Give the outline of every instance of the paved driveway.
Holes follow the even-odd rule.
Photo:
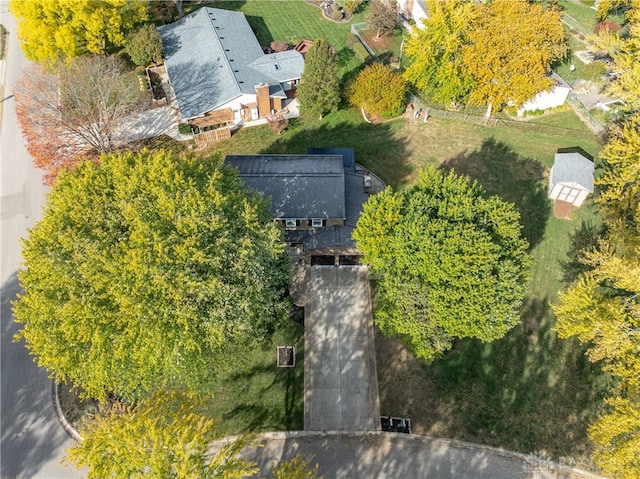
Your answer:
[[[308,300],[305,306],[304,415],[304,430],[319,430],[372,431],[380,429],[380,419],[370,294],[367,268],[361,267],[310,266]]]

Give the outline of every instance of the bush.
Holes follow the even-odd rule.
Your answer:
[[[343,17],[343,12],[336,7],[334,7],[331,13],[331,19],[335,20],[336,21],[341,21]]]
[[[608,72],[608,68],[607,64],[603,61],[596,60],[592,62],[585,66],[584,71],[585,79],[593,81],[597,81],[599,79]]]
[[[350,103],[356,106],[365,108],[367,112],[382,118],[389,118],[400,115],[404,109],[404,103],[406,92],[406,82],[401,75],[393,71],[387,66],[380,63],[375,63],[364,68],[349,87],[347,92]]]
[[[345,11],[349,14],[353,14],[357,12],[363,2],[363,0],[342,0],[342,4]]]
[[[619,32],[621,28],[617,23],[611,20],[605,20],[596,24],[594,31],[596,34],[613,33]]]
[[[162,60],[162,40],[154,24],[150,24],[142,27],[128,37],[126,45],[126,50],[133,62],[137,65],[145,66],[151,63],[160,63]]]
[[[190,134],[192,131],[191,125],[187,123],[180,123],[178,127],[178,129],[179,133],[184,134]]]

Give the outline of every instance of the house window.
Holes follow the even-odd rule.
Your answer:
[[[322,227],[324,224],[323,219],[319,218],[313,218],[311,222],[311,226],[314,227]]]
[[[289,219],[289,218],[285,220],[285,223],[286,227],[290,227],[294,228],[297,227],[297,220],[295,219]]]

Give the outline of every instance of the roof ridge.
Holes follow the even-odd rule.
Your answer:
[[[211,14],[213,14],[217,11],[223,11],[228,13],[230,11],[222,9],[218,9],[210,7],[204,7],[200,10],[206,10],[206,15],[210,26],[214,34],[215,39],[220,47],[221,54],[224,59],[226,65],[228,69],[232,74],[236,89],[238,94],[242,94],[242,91],[235,73],[227,55],[224,46],[221,41],[218,34],[217,29],[212,20]],[[239,13],[244,16],[241,12],[232,12],[235,13]],[[220,105],[216,105],[215,108]]]

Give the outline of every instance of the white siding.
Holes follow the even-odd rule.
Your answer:
[[[562,185],[560,184],[554,184],[549,194],[549,198],[554,200],[557,199],[562,189]]]
[[[544,110],[560,106],[565,102],[571,88],[557,85],[549,91],[544,91],[539,93],[532,99],[523,104],[518,111],[518,116],[523,115],[525,111]]]
[[[584,190],[582,191],[581,191],[577,197],[575,202],[572,204],[577,207],[581,206],[584,201],[588,195],[589,193],[588,191]]]

